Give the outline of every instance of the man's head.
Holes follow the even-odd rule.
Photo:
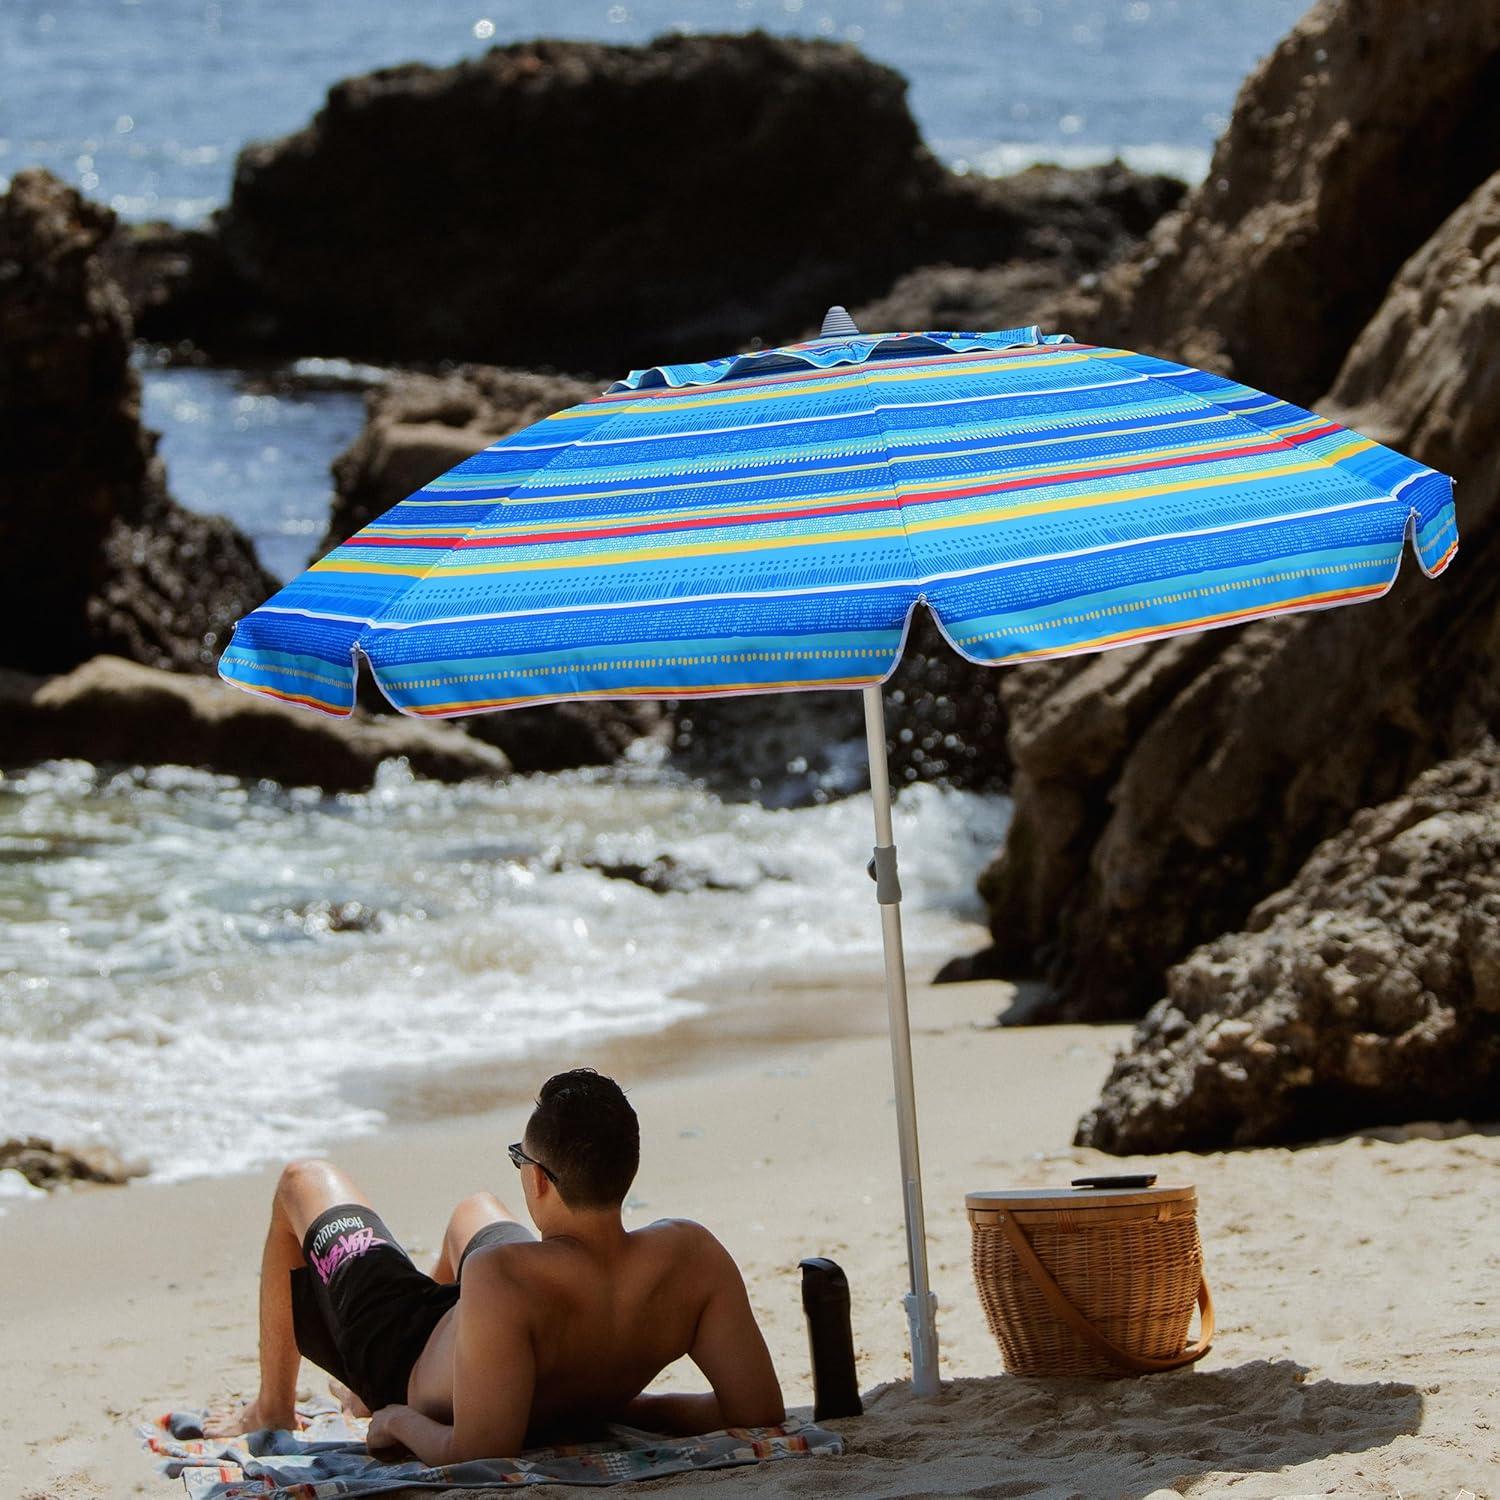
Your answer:
[[[567,1208],[576,1211],[618,1209],[635,1177],[639,1162],[639,1129],[636,1115],[617,1082],[584,1067],[555,1075],[543,1085],[523,1138],[524,1152],[545,1170]]]

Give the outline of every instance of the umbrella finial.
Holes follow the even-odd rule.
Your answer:
[[[834,305],[828,309],[823,320],[819,337],[844,336],[856,335],[861,331],[842,305]]]

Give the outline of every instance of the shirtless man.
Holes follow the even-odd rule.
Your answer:
[[[779,1383],[736,1264],[710,1231],[688,1220],[664,1220],[627,1232],[619,1212],[640,1160],[637,1117],[617,1084],[587,1068],[556,1075],[543,1086],[521,1142],[509,1148],[538,1237],[489,1193],[469,1197],[453,1212],[431,1277],[417,1269],[351,1181],[328,1162],[298,1162],[284,1170],[276,1191],[260,1282],[260,1387],[256,1399],[210,1434],[294,1427],[299,1354],[305,1354],[344,1384],[373,1415],[366,1441],[372,1452],[404,1448],[429,1466],[505,1456],[613,1420],[676,1434],[781,1423],[785,1413]],[[712,1395],[641,1395],[666,1364],[689,1355],[712,1385]]]

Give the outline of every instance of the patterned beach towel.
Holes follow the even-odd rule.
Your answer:
[[[182,1479],[190,1500],[323,1500],[327,1497],[372,1496],[410,1489],[457,1491],[554,1484],[605,1485],[701,1469],[723,1468],[806,1454],[842,1454],[844,1443],[839,1435],[794,1418],[777,1427],[727,1430],[688,1438],[671,1438],[611,1424],[608,1441],[531,1450],[516,1459],[482,1460],[430,1469],[416,1461],[392,1464],[373,1459],[363,1447],[363,1421],[347,1420],[335,1408],[319,1403],[298,1409],[308,1426],[300,1432],[264,1431],[229,1441],[202,1437],[202,1412],[173,1412],[138,1430],[145,1446],[159,1457],[158,1469],[167,1476]]]

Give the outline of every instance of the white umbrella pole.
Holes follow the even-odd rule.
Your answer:
[[[911,1291],[904,1298],[910,1330],[914,1392],[923,1397],[937,1394],[939,1387],[935,1295],[930,1291],[915,1106],[914,1084],[896,852],[893,831],[882,690],[878,685],[863,689],[865,717],[876,835],[870,871],[875,879],[882,920],[885,969]]]

